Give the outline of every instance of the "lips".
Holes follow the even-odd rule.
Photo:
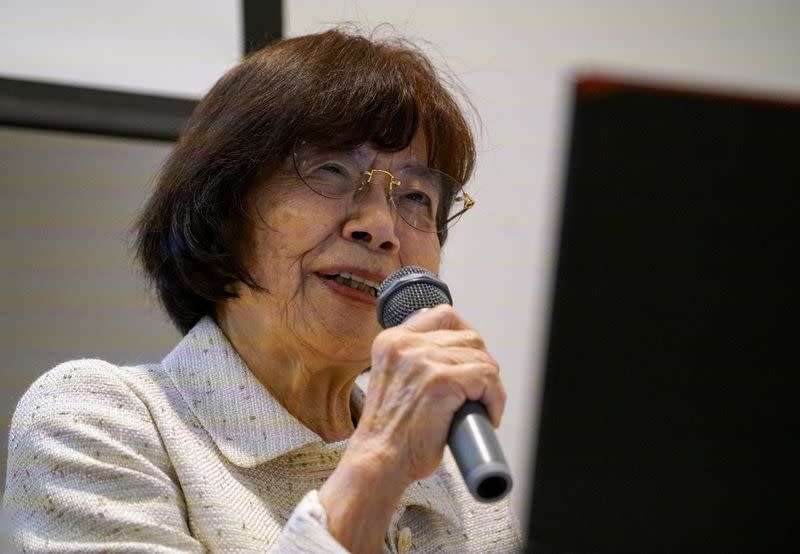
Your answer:
[[[378,292],[381,282],[393,271],[389,269],[369,268],[369,266],[345,265],[331,265],[316,268],[314,273],[331,292],[365,304],[374,308],[377,302]]]
[[[367,293],[374,297],[377,297],[377,290],[379,283],[358,276],[347,272],[340,272],[342,273],[330,274],[322,274],[323,278],[330,281],[334,281],[340,284],[347,286],[356,290],[362,291]]]

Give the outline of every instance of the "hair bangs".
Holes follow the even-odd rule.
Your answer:
[[[309,92],[302,108],[304,125],[298,126],[296,140],[303,140],[324,146],[334,146],[338,148],[353,148],[361,144],[370,143],[383,150],[396,151],[406,148],[415,136],[420,122],[420,108],[415,97],[415,92],[404,71],[389,59],[382,59],[380,50],[371,45],[371,52],[363,53],[341,52],[341,59],[350,60],[348,65],[311,78],[315,90]]]

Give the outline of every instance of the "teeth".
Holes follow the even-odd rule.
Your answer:
[[[370,287],[377,289],[380,283],[375,282],[365,279],[359,277],[345,272],[339,274],[344,278],[350,279],[358,283],[364,284]]]
[[[338,283],[346,285],[352,288],[366,292],[374,296],[377,296],[377,290],[378,284],[368,280],[362,279],[345,272],[337,275],[334,279]]]

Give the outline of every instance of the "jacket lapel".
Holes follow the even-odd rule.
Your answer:
[[[208,432],[223,455],[237,466],[253,467],[313,442],[321,442],[321,438],[303,425],[280,405],[246,366],[215,322],[209,317],[204,317],[162,361],[162,366],[174,383],[184,400]]]

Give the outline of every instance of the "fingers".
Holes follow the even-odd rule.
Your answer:
[[[496,367],[496,362],[486,349],[482,339],[477,333],[471,330],[459,331],[434,331],[421,335],[398,329],[385,331],[378,336],[373,343],[372,350],[373,370],[378,366],[395,375],[416,369],[421,370],[428,364],[454,365],[481,363]]]
[[[372,371],[366,405],[359,426],[365,436],[377,436],[398,448],[394,458],[409,478],[416,479],[428,475],[439,465],[453,415],[468,399],[483,403],[492,425],[499,426],[507,396],[499,378],[499,366],[487,350],[480,334],[450,306],[444,305],[417,312],[403,324],[383,330],[372,343]]]
[[[437,330],[446,330],[473,329],[471,325],[456,312],[451,305],[443,304],[431,308],[427,308],[417,311],[399,326],[417,332],[425,332]]]
[[[492,423],[497,428],[500,424],[506,401],[506,393],[500,380],[498,365],[491,359],[491,363],[479,362],[451,366],[447,366],[447,375],[443,378],[451,383],[456,383],[464,390],[466,397],[463,401],[474,400],[482,403],[485,407]]]
[[[504,388],[498,376],[496,383],[492,386],[486,388],[483,396],[477,399],[484,405],[490,418],[491,423],[495,428],[499,427],[505,407],[507,396]]]
[[[447,349],[453,348],[458,349],[462,348],[484,353],[486,357],[490,357],[487,350],[483,339],[479,333],[473,329],[461,329],[457,330],[438,330],[426,332],[422,338],[416,332],[398,331],[407,333],[401,340],[416,344],[422,342],[429,345]]]
[[[404,324],[382,331],[373,343],[373,373],[381,373],[380,377],[391,380],[397,385],[408,386],[415,382],[419,392],[432,398],[442,398],[449,395],[454,402],[473,400],[479,401],[485,405],[493,425],[498,426],[505,406],[506,394],[499,378],[499,366],[487,350],[480,334],[449,305],[441,305],[414,313]],[[460,391],[453,396],[454,388]]]
[[[467,364],[459,366],[440,366],[435,370],[426,374],[423,378],[416,395],[421,402],[433,405],[443,408],[452,415],[468,400],[478,401],[485,407],[490,420],[493,426],[499,427],[506,402],[506,393],[500,381],[496,368],[485,364]]]
[[[501,383],[499,366],[487,351],[463,346],[449,346],[443,347],[416,339],[406,346],[397,348],[397,344],[386,350],[379,363],[380,369],[374,377],[376,385],[392,384],[399,387],[410,387],[417,391],[414,395],[420,398],[425,397],[443,400],[449,397],[453,403],[451,407],[453,412],[467,400],[476,400],[484,404],[494,426],[499,425],[506,401],[506,394]]]

